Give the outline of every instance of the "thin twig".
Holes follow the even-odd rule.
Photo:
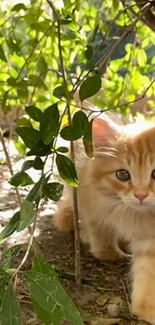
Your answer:
[[[137,15],[137,17],[133,23],[131,25],[127,26],[125,30],[122,35],[108,51],[101,57],[95,65],[95,67],[92,67],[86,74],[82,79],[81,81],[79,77],[75,84],[72,93],[73,93],[76,91],[79,86],[83,81],[94,69],[96,67],[100,69],[106,64],[111,56],[116,50],[122,41],[133,29],[133,28],[142,17],[143,17],[144,13],[148,11],[151,6],[150,2],[149,4],[148,2],[139,12]],[[86,69],[83,69],[83,73],[85,70]]]
[[[78,207],[77,192],[76,188],[73,188],[73,194],[74,214],[74,229],[75,249],[75,277],[76,285],[80,287],[81,283],[81,272],[80,253],[80,241],[79,228],[79,224],[78,219],[79,221],[78,211]],[[67,92],[68,85],[67,84],[67,79],[63,61],[62,49],[61,40],[61,32],[59,20],[59,17],[55,8],[52,2],[53,1],[47,0],[48,3],[53,11],[54,16],[57,21],[58,41],[59,57],[60,59],[61,71],[63,78],[64,83]],[[69,123],[71,126],[72,120],[71,122],[70,103],[69,92],[67,96],[67,101],[66,105]],[[74,143],[71,140],[71,158],[74,163],[75,160]]]
[[[23,65],[20,70],[16,79],[17,81],[21,75],[21,74],[23,71],[25,67],[29,61],[35,50],[43,39],[53,27],[54,25],[54,21],[52,24],[45,32],[38,41],[36,45],[35,45],[26,59]]]
[[[7,160],[9,170],[12,177],[14,175],[12,166],[9,154],[7,150],[7,149],[3,135],[1,127],[0,128],[0,140],[2,144],[4,152],[6,157],[6,162]],[[17,188],[15,188],[16,193],[18,200],[20,206],[21,204],[21,199],[20,194]]]
[[[32,230],[30,236],[30,238],[28,244],[27,249],[23,258],[21,262],[17,268],[14,274],[15,279],[14,284],[14,288],[16,288],[17,281],[18,277],[18,274],[20,270],[25,263],[29,255],[31,248],[33,244],[34,236],[35,229],[37,218],[37,213],[38,209],[36,212],[36,218],[33,224]]]
[[[131,311],[130,304],[127,291],[123,281],[122,279],[121,282],[123,288],[127,303],[129,311],[129,312],[131,319],[131,324],[134,325],[135,325],[135,320],[134,322],[133,317]]]

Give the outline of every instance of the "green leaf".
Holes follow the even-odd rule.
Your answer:
[[[60,284],[55,278],[51,278],[50,276],[36,272],[28,271],[26,272],[25,273],[25,279],[30,291],[31,295],[36,302],[40,305],[42,309],[46,310],[49,313],[53,312],[53,310],[58,304],[62,309],[62,315],[63,319],[76,325],[83,325],[83,322],[79,312],[78,311],[71,299],[64,290]]]
[[[81,111],[76,112],[73,117],[73,126],[81,135],[81,136],[85,134],[87,131],[89,123],[88,118],[84,112],[80,110]]]
[[[100,90],[101,86],[101,78],[99,74],[94,75],[96,76],[89,77],[83,81],[83,82],[80,87],[79,94],[81,102],[82,101],[85,99],[90,97],[94,95]]]
[[[26,146],[31,149],[40,141],[40,138],[39,131],[33,128],[27,127],[17,127],[16,130],[17,134],[21,137]]]
[[[47,72],[47,67],[48,67],[46,62],[43,56],[40,56],[37,63],[37,66],[40,72],[45,74],[46,70]]]
[[[15,246],[7,248],[4,248],[2,254],[2,264],[1,264],[3,268],[3,269],[7,270],[7,274],[10,275],[11,272],[11,274],[12,276],[12,272],[11,271],[10,273],[10,269],[14,268],[13,267],[12,263],[14,258],[18,258],[17,257],[19,254],[21,250],[21,245],[15,245]]]
[[[18,138],[14,139],[13,139],[15,147],[22,156],[25,156],[26,151],[26,147],[24,143],[23,142],[18,140]]]
[[[22,171],[17,173],[13,176],[12,176],[9,182],[11,185],[16,186],[24,186],[28,185],[33,184],[33,181],[30,176],[26,173]]]
[[[3,278],[7,279],[10,278],[10,275],[5,271],[1,268],[0,269],[0,279],[5,279]]]
[[[34,161],[32,160],[28,160],[24,162],[22,166],[21,171],[25,171],[33,167],[33,165]]]
[[[79,130],[76,129],[72,126],[66,126],[61,130],[60,134],[63,139],[70,141],[74,141],[79,139],[80,137],[81,139],[81,132],[80,134]]]
[[[59,113],[58,109],[57,104],[54,104],[49,107],[43,112],[42,117],[40,123],[40,133],[42,141],[47,145],[48,144],[52,141],[53,137],[57,135],[59,126]]]
[[[33,203],[26,200],[24,200],[21,205],[20,213],[21,219],[18,229],[18,233],[19,232],[23,230],[29,226],[33,223],[36,217],[36,214],[33,207]]]
[[[1,321],[1,325],[21,325],[21,311],[19,303],[16,297],[11,283],[9,283],[3,299],[1,307],[1,318],[0,316]]]
[[[19,3],[15,5],[11,10],[12,11],[20,12],[18,11],[22,10],[26,10],[27,9],[24,3]]]
[[[62,85],[63,86],[59,86],[54,89],[53,94],[54,96],[60,99],[63,97],[67,98],[66,97],[66,87]]]
[[[84,112],[80,111],[79,111],[75,113],[73,117],[72,124],[71,126],[67,126],[62,129],[60,133],[61,137],[66,140],[73,141],[77,140],[83,136],[87,131],[88,125],[89,123],[88,118]]]
[[[45,325],[49,325],[53,324],[56,325],[60,325],[61,320],[62,318],[62,314],[61,307],[57,305],[55,305],[55,308],[51,311],[53,312],[48,312],[44,309],[41,306],[33,297],[31,297],[32,303],[35,311],[39,318],[43,321]]]
[[[28,151],[26,155],[28,156],[32,156],[30,155],[35,156],[33,155],[40,156],[46,156],[50,154],[51,152],[51,145],[46,145],[40,140],[29,152]]]
[[[65,187],[61,184],[57,182],[52,182],[54,183],[49,183],[44,185],[43,188],[43,195],[54,201],[58,201],[62,197],[63,191],[63,187]]]
[[[15,213],[9,222],[6,226],[2,231],[0,234],[0,241],[1,241],[10,236],[13,232],[17,230],[20,220],[20,213],[19,211]]]
[[[7,62],[7,59],[5,53],[1,44],[0,45],[0,59],[5,62]]]
[[[21,89],[17,89],[18,98],[23,100],[23,101],[27,99],[28,93],[28,89],[24,88],[24,89],[19,88]]]
[[[139,49],[137,59],[138,65],[141,67],[145,67],[147,63],[147,57],[146,53],[144,49]]]
[[[91,120],[88,125],[87,131],[84,136],[83,138],[83,142],[85,149],[86,154],[91,158],[93,157],[93,147],[92,132],[92,128],[93,120]]]
[[[7,276],[3,277],[0,277],[0,305],[2,303],[4,296],[6,292],[6,288],[8,284],[9,278],[8,274],[6,272]]]
[[[40,272],[40,273],[48,275],[52,277],[53,278],[58,279],[57,275],[53,267],[38,253],[34,256],[33,266],[32,271]]]
[[[88,45],[86,50],[85,53],[85,57],[86,57],[88,61],[92,58],[93,54],[93,50],[91,46],[89,45]]]
[[[24,127],[22,126],[31,127],[32,127],[31,123],[29,118],[23,117],[21,117],[17,122],[17,127],[22,127],[20,126]]]
[[[16,78],[10,77],[7,79],[8,86],[9,85],[13,87],[16,87],[17,83],[17,82]],[[1,52],[1,48],[0,50]]]
[[[59,173],[62,178],[63,179],[68,183],[73,186],[76,187],[78,186],[78,180],[75,168],[73,162],[67,157],[63,155],[59,154],[57,154],[56,158],[56,162]]]
[[[25,109],[27,114],[34,120],[38,122],[40,122],[42,115],[42,111],[38,108],[34,106],[27,106]]]
[[[62,146],[60,147],[59,147],[55,150],[62,153],[67,153],[69,151],[67,147]]]
[[[33,202],[41,198],[42,196],[42,187],[44,179],[44,177],[41,177],[39,181],[35,184],[29,193],[26,198],[26,201]]]
[[[5,292],[6,294],[6,289],[8,285],[8,283],[10,279],[10,274],[9,274],[6,272],[1,268],[0,269],[0,304],[1,304],[4,298]]]
[[[33,167],[37,170],[42,170],[44,166],[44,163],[40,157],[36,157],[33,163]]]

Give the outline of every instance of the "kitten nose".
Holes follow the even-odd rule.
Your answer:
[[[134,194],[137,199],[140,199],[138,200],[142,202],[148,195],[147,193],[141,193],[139,194]]]

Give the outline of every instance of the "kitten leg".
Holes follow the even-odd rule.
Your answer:
[[[152,324],[155,324],[155,254],[151,253],[150,254],[144,253],[146,254],[134,256],[133,261],[132,271],[133,277],[133,281],[132,302],[132,312],[142,320],[149,322]]]
[[[53,223],[55,227],[56,228],[60,231],[67,231],[65,232],[71,231],[74,229],[73,224],[73,209],[70,203],[69,204],[69,199],[64,199],[58,203],[58,209],[53,218]]]
[[[101,230],[95,228],[89,232],[89,238],[91,250],[92,253],[97,259],[102,260],[116,260],[121,258],[128,257],[128,254],[124,253],[119,247],[118,244],[118,240],[114,230],[113,230],[106,226],[104,226],[104,231],[103,228],[101,233]]]

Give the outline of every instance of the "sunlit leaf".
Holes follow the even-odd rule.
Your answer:
[[[78,186],[78,180],[74,164],[73,163],[69,158],[63,155],[59,154],[57,154],[56,158],[56,162],[59,173],[62,178],[63,179],[68,183],[73,186],[76,187]]]
[[[138,65],[141,67],[145,67],[145,66],[147,62],[147,57],[146,53],[144,49],[139,49],[138,51],[137,62],[138,60]]]
[[[25,156],[26,151],[26,147],[24,143],[21,141],[20,142],[18,138],[16,138],[15,140],[14,138],[14,143],[15,147],[18,151],[20,154],[20,155]]]
[[[24,186],[28,185],[33,184],[33,181],[30,176],[26,173],[22,171],[23,172],[19,172],[17,173],[13,176],[11,178],[9,182],[11,185],[16,186]]]
[[[61,153],[67,153],[68,152],[68,148],[66,147],[60,146],[62,147],[59,147],[55,150]]]

